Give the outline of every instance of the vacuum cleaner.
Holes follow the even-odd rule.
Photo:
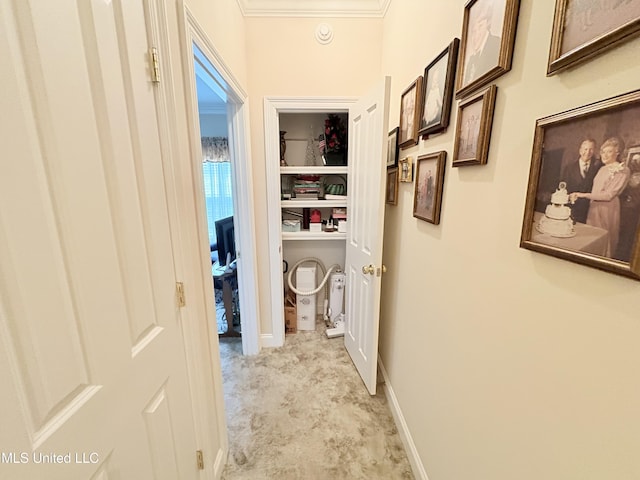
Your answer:
[[[316,294],[325,288],[325,295],[323,315],[327,327],[326,334],[329,339],[344,335],[344,321],[345,317],[343,311],[344,291],[346,276],[339,265],[334,264],[327,271],[324,265],[319,259],[312,257],[300,259],[289,271],[287,279],[289,288],[296,294],[297,320],[299,330],[315,330],[316,306]],[[317,272],[316,265],[319,266],[324,276],[319,285],[315,284]],[[314,265],[301,267],[302,264],[310,262]],[[295,273],[296,279],[296,285],[291,281]],[[324,286],[329,282],[330,287],[328,291]]]

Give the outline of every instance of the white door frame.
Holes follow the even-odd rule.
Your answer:
[[[284,285],[282,268],[283,262],[281,231],[280,182],[280,158],[279,113],[331,113],[341,111],[347,112],[357,102],[357,98],[351,97],[265,97],[264,102],[265,146],[265,153],[267,184],[268,238],[269,243],[270,279],[269,283],[271,304],[272,334],[261,334],[261,346],[266,347],[279,347],[284,345],[285,336],[284,323],[283,295]]]
[[[244,90],[226,65],[208,37],[186,5],[184,5],[184,19],[183,23],[185,30],[183,49],[185,90],[187,94],[189,136],[192,148],[192,176],[197,184],[193,185],[194,192],[200,197],[196,199],[197,215],[199,220],[198,243],[204,257],[209,248],[201,166],[202,157],[192,44],[196,44],[216,69],[224,84],[220,85],[228,95],[227,108],[227,115],[229,126],[229,145],[232,161],[232,183],[235,226],[238,262],[238,280],[243,352],[247,355],[257,354],[260,349],[259,340],[259,312],[257,308],[258,288],[256,272],[255,222],[252,165],[250,159],[248,99]],[[208,325],[216,325],[214,310],[212,319],[208,319]],[[211,279],[210,268],[203,274]],[[210,336],[217,338],[217,333]]]

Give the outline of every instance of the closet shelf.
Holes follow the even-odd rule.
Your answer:
[[[300,231],[298,232],[282,232],[282,240],[320,240],[324,241],[339,240],[345,241],[347,233],[335,232],[318,232]]]
[[[322,175],[339,174],[346,175],[348,172],[348,166],[288,166],[286,167],[280,167],[280,174],[302,174],[313,175],[311,174]]]

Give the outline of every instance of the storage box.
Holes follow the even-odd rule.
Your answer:
[[[297,315],[296,300],[296,296],[291,290],[287,290],[285,294],[284,318],[285,320],[285,333],[289,334],[297,332]]]
[[[339,220],[338,223],[338,232],[342,233],[346,233],[347,231],[347,221],[345,220]]]
[[[297,333],[297,315],[296,306],[284,306],[285,329],[285,333],[288,334]]]
[[[309,230],[311,232],[322,232],[322,223],[310,223]]]
[[[297,232],[301,231],[301,221],[296,219],[291,219],[293,220],[283,220],[282,225],[282,231],[285,232]]]

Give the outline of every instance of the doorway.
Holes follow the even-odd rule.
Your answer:
[[[217,73],[202,51],[194,43],[192,47],[194,60],[198,113],[202,154],[202,172],[211,260],[214,289],[217,332],[219,336],[236,337],[241,335],[239,300],[240,293],[238,288],[233,199],[231,168],[228,140],[227,96],[216,80]]]
[[[241,312],[239,329],[242,333],[242,350],[245,355],[257,354],[260,348],[258,330],[259,320],[256,302],[257,292],[253,198],[252,167],[249,157],[248,111],[247,96],[186,7],[185,9],[186,42],[183,47],[187,88],[191,90],[188,102],[190,137],[192,157],[191,161],[194,183],[193,187],[198,196],[196,203],[198,218],[201,219],[197,241],[200,251],[207,253],[202,263],[211,266],[211,241],[216,235],[209,233],[203,163],[206,153],[215,157],[215,152],[225,148],[230,161],[221,169],[228,168],[232,214],[222,218],[233,217],[236,275],[236,286],[239,294],[235,299],[237,309]],[[200,132],[227,133],[226,145],[212,140],[211,152],[204,152]],[[209,100],[211,112],[206,122],[201,122],[199,105],[200,93],[199,84],[203,87],[202,98]],[[217,337],[216,320],[212,314],[208,326],[211,338]],[[204,273],[210,277],[213,291],[213,276],[210,268]]]

